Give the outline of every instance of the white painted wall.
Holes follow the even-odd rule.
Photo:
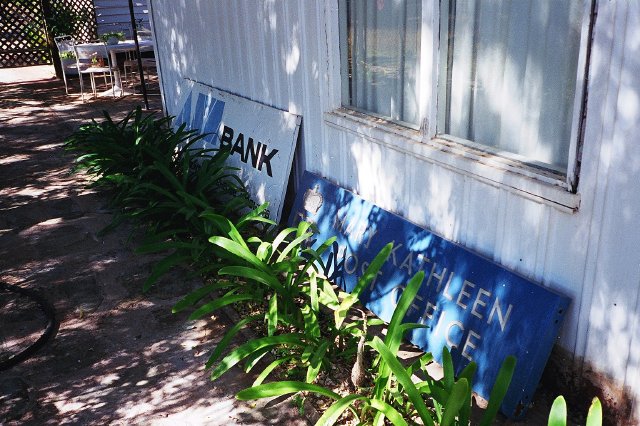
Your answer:
[[[131,36],[131,26],[129,5],[127,0],[94,0],[98,34],[100,35],[107,32],[120,31],[124,31],[129,39]],[[149,28],[149,21],[147,0],[133,0],[135,19],[142,19],[142,24],[145,28]]]
[[[480,179],[476,175],[436,160],[443,154],[416,141],[389,143],[389,137],[365,137],[338,124],[325,114],[339,107],[340,82],[338,61],[336,1],[280,0],[150,0],[160,63],[165,104],[169,113],[177,114],[185,77],[303,116],[299,166],[324,176],[380,205],[484,255],[529,278],[573,297],[560,338],[560,345],[575,355],[577,363],[582,357],[622,385],[630,387],[636,399],[636,416],[640,417],[640,233],[640,193],[638,186],[640,171],[640,87],[640,3],[620,0],[599,1],[588,89],[589,97],[579,189],[581,204],[575,213],[509,189],[507,185]]]

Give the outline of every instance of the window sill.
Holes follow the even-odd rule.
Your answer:
[[[436,165],[470,177],[496,187],[501,188],[528,199],[549,205],[563,212],[573,213],[578,210],[580,203],[580,195],[569,191],[565,178],[562,174],[532,166],[507,158],[502,157],[450,140],[438,137],[427,139],[421,132],[372,116],[345,108],[341,108],[324,114],[324,121],[332,127],[350,132],[365,138],[373,142],[407,154]]]

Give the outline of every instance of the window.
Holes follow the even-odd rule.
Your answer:
[[[581,96],[585,62],[583,49],[585,1],[527,0],[498,1],[484,0],[444,0],[440,2],[413,0],[342,0],[340,4],[340,42],[342,81],[342,103],[346,107],[358,110],[415,128],[430,116],[420,98],[420,85],[437,85],[436,127],[432,135],[492,154],[499,158],[565,175],[569,175],[576,157],[582,102]],[[420,46],[421,31],[435,32],[434,42],[439,64],[422,57],[429,49]],[[439,11],[439,17],[430,22],[424,18],[426,8]],[[420,66],[438,68],[429,74],[420,73]],[[420,75],[431,75],[434,81],[421,81]]]
[[[343,3],[342,15],[346,23],[345,49],[341,49],[343,57],[342,64],[342,75],[346,77],[343,86],[343,103],[357,109],[374,113],[393,120],[406,123],[411,126],[418,126],[420,118],[417,87],[418,83],[417,74],[419,67],[419,41],[421,21],[421,0],[391,1],[352,0]]]

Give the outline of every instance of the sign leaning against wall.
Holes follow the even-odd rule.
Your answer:
[[[287,112],[199,83],[187,80],[187,87],[181,109],[174,122],[175,128],[185,123],[188,129],[196,129],[206,134],[199,146],[207,148],[220,148],[229,149],[231,153],[227,162],[230,166],[238,168],[237,174],[247,187],[252,198],[258,204],[269,202],[269,218],[279,222],[285,196],[301,120],[300,116]]]
[[[409,335],[410,341],[425,351],[431,352],[440,362],[442,347],[447,346],[451,351],[457,374],[473,360],[478,364],[473,387],[483,398],[488,398],[503,360],[510,354],[517,358],[516,370],[501,410],[510,417],[520,417],[531,401],[570,302],[568,298],[512,272],[493,262],[379,207],[318,176],[305,172],[288,222],[293,225],[302,220],[314,223],[318,229],[316,246],[334,235],[337,239],[331,252],[327,255],[325,275],[346,291],[352,291],[358,279],[378,252],[389,242],[394,243],[391,255],[369,287],[362,292],[359,300],[381,319],[389,322],[404,286],[417,271],[424,271],[425,278],[404,321],[425,324],[427,328],[413,330]]]

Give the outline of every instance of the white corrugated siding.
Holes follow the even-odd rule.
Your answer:
[[[107,32],[122,31],[126,33],[129,39],[131,36],[131,24],[128,0],[94,0],[95,9],[99,35]],[[142,19],[142,24],[145,28],[149,28],[149,21],[147,0],[133,0],[135,19]]]
[[[333,180],[385,208],[398,213],[476,251],[536,281],[573,297],[559,343],[578,357],[583,357],[640,396],[640,192],[637,187],[640,174],[640,144],[635,142],[640,132],[640,5],[636,2],[599,2],[589,86],[590,95],[580,184],[581,206],[577,213],[567,213],[457,172],[326,123],[323,114],[336,106],[336,63],[327,59],[337,54],[336,35],[329,33],[324,20],[334,17],[335,2],[255,0],[198,1],[186,0],[151,0],[166,104],[169,113],[177,113],[184,78],[190,78],[303,116],[300,165]]]

